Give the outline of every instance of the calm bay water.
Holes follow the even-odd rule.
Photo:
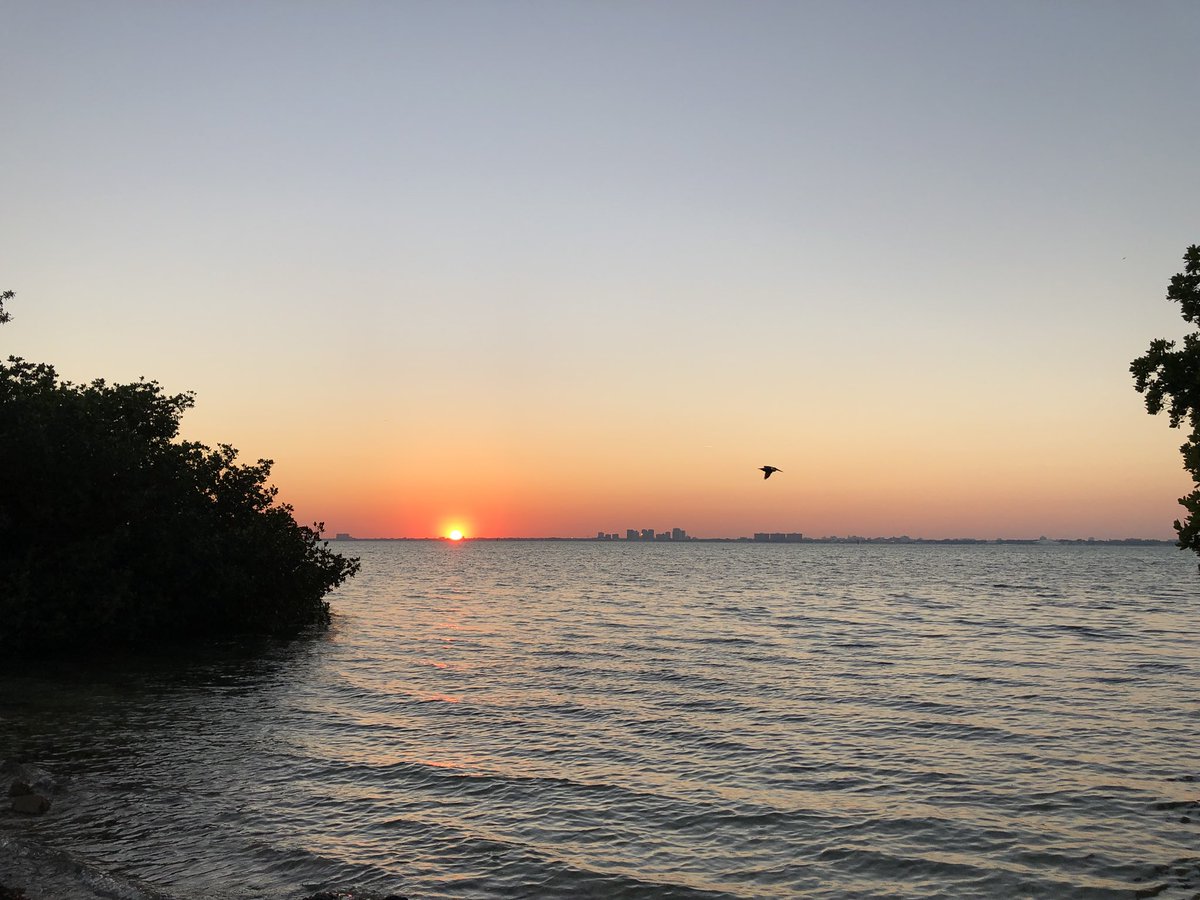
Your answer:
[[[269,647],[260,656],[219,649],[194,662],[151,658],[78,675],[67,665],[0,678],[0,751],[70,776],[70,788],[47,817],[18,823],[25,834],[181,898],[287,898],[348,885],[414,898],[611,897],[1098,897],[1193,897],[1200,891],[1200,580],[1193,557],[1168,547],[505,543],[342,544],[363,558],[363,572],[335,596],[336,625],[324,639]]]

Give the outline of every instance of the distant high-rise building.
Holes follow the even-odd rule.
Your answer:
[[[655,541],[670,541],[672,538],[671,533],[666,532],[655,534]]]
[[[672,529],[671,538],[674,541],[683,541],[687,540],[687,536],[685,530],[677,527]]]
[[[641,539],[648,541],[655,541],[655,532],[653,528],[647,529],[641,529]]]
[[[639,540],[639,533],[637,529],[630,528],[626,530],[626,541],[635,541]]]

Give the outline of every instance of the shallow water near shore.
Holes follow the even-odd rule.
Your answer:
[[[1200,585],[1193,557],[1166,546],[954,546],[404,542],[340,545],[363,558],[363,573],[334,596],[335,626],[325,637],[288,644],[211,648],[190,660],[171,653],[85,669],[63,662],[0,677],[0,757],[18,757],[69,777],[68,789],[44,818],[0,817],[0,826],[180,898],[294,898],[339,885],[422,898],[616,897],[1190,897],[1200,890],[1200,652],[1196,648]]]

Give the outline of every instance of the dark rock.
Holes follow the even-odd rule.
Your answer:
[[[33,789],[27,782],[16,780],[12,782],[7,795],[11,797],[16,797],[34,793]]]
[[[62,793],[64,789],[63,782],[55,777],[48,771],[26,763],[20,763],[13,760],[7,760],[0,764],[0,786],[7,782],[9,786],[8,790],[9,796],[18,796],[12,793],[14,787],[21,784],[30,789],[30,792],[36,792],[48,795]]]
[[[0,900],[27,900],[27,896],[23,890],[0,885]]]
[[[50,809],[50,802],[48,798],[36,793],[30,793],[21,796],[17,796],[12,799],[12,808],[14,812],[31,815],[41,815]]]

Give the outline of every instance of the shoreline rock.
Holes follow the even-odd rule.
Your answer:
[[[42,795],[31,791],[28,793],[20,794],[12,797],[11,804],[12,811],[23,815],[42,815],[50,809],[51,804],[49,799]]]
[[[63,781],[54,777],[50,772],[27,763],[21,763],[14,760],[6,760],[0,764],[0,787],[7,783],[4,793],[10,800],[10,809],[14,812],[23,815],[41,815],[47,812],[51,806],[50,795],[62,793],[65,789]]]

